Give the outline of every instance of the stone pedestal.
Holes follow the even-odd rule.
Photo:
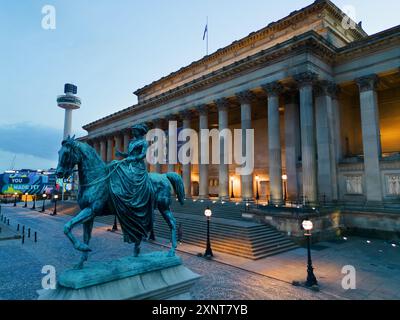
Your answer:
[[[144,255],[138,258],[130,257],[126,257],[115,261],[90,263],[81,270],[69,270],[63,273],[59,277],[56,290],[39,290],[39,300],[166,300],[170,299],[187,300],[191,299],[190,293],[190,289],[200,277],[182,265],[181,257],[167,257],[167,254],[162,252],[156,252]]]

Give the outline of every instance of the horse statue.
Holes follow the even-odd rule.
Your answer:
[[[147,142],[143,137],[146,130],[140,130],[134,127],[134,135],[137,139],[131,142],[127,155],[118,151],[117,155],[126,159],[107,164],[102,160],[94,149],[89,145],[69,137],[65,139],[59,152],[59,160],[56,173],[59,178],[71,177],[77,165],[79,177],[78,203],[81,210],[77,215],[64,226],[64,232],[71,242],[76,250],[82,252],[82,256],[75,268],[82,269],[91,250],[89,246],[95,217],[106,215],[116,215],[123,231],[125,241],[135,244],[134,254],[135,258],[139,255],[141,241],[152,231],[154,220],[154,210],[158,209],[170,228],[171,236],[171,248],[167,256],[174,256],[177,246],[176,232],[177,230],[176,221],[171,211],[171,185],[174,190],[180,203],[184,205],[185,195],[184,186],[181,176],[175,173],[158,174],[154,173],[148,173],[144,160],[147,148]],[[83,242],[79,241],[72,233],[73,228],[81,224],[83,225]]]

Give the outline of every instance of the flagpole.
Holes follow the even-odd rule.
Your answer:
[[[206,43],[207,41],[206,48],[206,54],[208,57],[209,47],[209,36],[208,21],[208,15],[207,17],[207,25],[206,23],[207,27],[207,31],[206,38],[207,36]]]

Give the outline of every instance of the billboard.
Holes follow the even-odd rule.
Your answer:
[[[16,193],[20,194],[29,193],[30,195],[47,193],[48,194],[52,193],[56,188],[56,178],[55,174],[51,173],[47,173],[45,174],[34,171],[29,171],[25,172],[17,172],[0,174],[0,194],[12,194]]]

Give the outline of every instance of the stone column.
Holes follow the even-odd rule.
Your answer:
[[[237,94],[237,97],[241,105],[241,118],[242,140],[242,155],[246,150],[246,130],[252,129],[252,113],[251,102],[255,99],[255,95],[250,91],[245,91]],[[253,173],[245,176],[241,176],[241,188],[242,192],[241,196],[243,201],[254,201]]]
[[[116,151],[120,151],[119,152],[123,151],[123,149],[122,138],[120,134],[116,134],[114,140],[115,138],[115,151],[113,156],[119,160],[122,158],[118,157],[118,159],[115,155]]]
[[[334,185],[333,181],[336,174],[335,158],[332,133],[333,133],[332,128],[333,124],[332,119],[332,89],[336,85],[328,81],[319,81],[315,88],[316,131],[318,162],[318,189],[320,196],[329,201],[337,199],[337,192],[334,193]]]
[[[230,197],[229,192],[229,163],[226,163],[225,158],[227,158],[224,151],[225,149],[225,143],[224,139],[220,136],[220,154],[219,177],[219,198],[225,201],[229,201]],[[223,129],[228,129],[229,122],[228,113],[229,104],[229,100],[225,98],[222,98],[215,101],[218,109],[219,128],[220,134]]]
[[[105,138],[102,138],[100,142],[100,155],[101,159],[105,162],[107,161],[106,144],[106,142]]]
[[[170,148],[173,149],[173,148],[177,149],[177,144],[176,146],[174,142],[170,147],[170,145],[168,140],[167,143],[168,147],[167,154],[167,160],[168,164],[167,169],[168,172],[176,172],[176,165],[177,159],[173,160],[172,164],[171,162],[170,164],[170,156],[169,152],[172,151]],[[174,141],[177,141],[177,133],[175,129],[175,127],[171,127],[171,129],[168,134],[170,135],[168,138],[169,141],[169,137],[170,138]],[[171,115],[166,118],[168,122],[168,127],[170,130],[170,122],[173,121],[178,121],[176,115]]]
[[[297,171],[297,165],[301,152],[300,125],[299,113],[298,94],[297,90],[285,93],[285,150],[286,164],[287,186],[287,197],[289,201],[297,201],[299,198],[299,179]]]
[[[338,165],[339,163],[343,157],[343,150],[341,134],[341,114],[339,98],[340,90],[340,88],[337,84],[332,90],[331,95],[332,93],[332,110],[333,128],[332,126],[333,132],[333,138],[335,149],[335,150],[336,161]]]
[[[154,129],[157,129],[162,130],[162,119],[157,119],[153,121],[154,127]],[[160,174],[161,172],[162,174],[162,164],[157,162],[154,167],[155,168],[155,172]]]
[[[100,154],[100,146],[99,141],[95,140],[94,140],[93,144],[93,148],[94,148],[97,154]]]
[[[382,202],[382,184],[380,172],[381,143],[380,136],[379,111],[377,93],[376,88],[379,80],[377,75],[372,75],[356,79],[360,92],[361,121],[362,123],[362,133],[364,152],[364,162],[365,180],[367,201],[371,204],[377,204]]]
[[[206,157],[203,155],[209,155],[208,134],[206,139],[204,135],[204,138],[200,133],[199,138],[200,138],[199,145],[199,199],[209,199],[209,162],[205,163],[202,162],[202,154],[204,159]],[[198,109],[199,113],[199,131],[203,129],[209,129],[209,119],[208,114],[209,110],[207,105],[203,105]]]
[[[275,205],[281,205],[283,202],[283,189],[282,172],[280,126],[279,101],[279,96],[283,89],[282,85],[276,81],[263,86],[263,89],[268,93],[268,140],[269,168],[270,190],[271,202]]]
[[[123,136],[123,149],[122,151],[126,153],[128,152],[130,140],[130,134],[128,129],[126,129],[125,131],[124,129]]]
[[[107,155],[106,159],[107,162],[111,162],[113,159],[113,149],[114,139],[112,136],[107,138]]]
[[[182,176],[185,190],[186,198],[191,198],[192,196],[191,169],[191,165],[190,163],[188,164],[183,164],[182,167]],[[192,116],[191,112],[187,111],[188,112],[184,112],[181,114],[183,121],[183,129],[191,129],[191,124]]]
[[[307,202],[312,205],[317,204],[318,200],[317,189],[317,170],[316,151],[315,128],[315,122],[313,102],[313,84],[317,79],[317,74],[310,72],[305,72],[295,76],[295,79],[298,83],[300,91],[300,118],[301,128],[302,150],[302,167],[303,189],[303,194]]]

